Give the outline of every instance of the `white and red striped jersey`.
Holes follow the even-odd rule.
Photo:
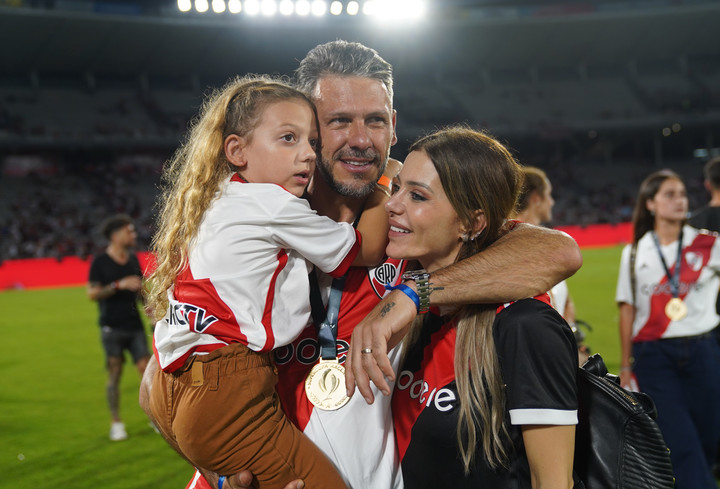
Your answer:
[[[292,343],[276,350],[275,354],[279,377],[277,388],[285,415],[316,444],[335,465],[351,489],[403,489],[402,478],[396,458],[395,443],[391,412],[391,397],[386,397],[371,383],[375,399],[371,406],[357,392],[346,405],[335,411],[317,410],[308,399],[304,387],[305,378],[318,360],[319,350],[316,327],[311,323]],[[353,267],[347,272],[338,318],[337,352],[339,362],[344,364],[353,329],[372,309],[386,293],[385,284],[395,285],[399,282],[406,265],[403,260],[387,259],[383,264],[371,269]],[[331,278],[320,273],[319,282],[324,302],[327,303]],[[206,481],[196,473],[186,489],[211,489]],[[396,370],[399,362],[400,347],[390,352],[390,358]]]
[[[310,316],[308,272],[313,264],[326,273],[339,276],[345,273],[359,250],[360,237],[350,224],[336,222],[315,212],[304,199],[299,199],[276,184],[245,183],[235,174],[222,187],[206,213],[189,251],[188,264],[176,280],[167,315],[155,325],[154,346],[159,363],[164,371],[172,371],[182,366],[189,355],[209,352],[231,343],[241,343],[256,351],[269,351],[292,342],[306,326]]]
[[[698,335],[708,332],[716,327],[720,319],[714,307],[720,284],[720,279],[717,274],[720,269],[720,245],[716,234],[703,232],[686,225],[683,229],[683,237],[679,286],[679,297],[687,304],[688,312],[685,318],[675,321],[670,320],[665,313],[665,306],[672,297],[672,290],[651,233],[645,233],[638,242],[635,263],[635,301],[631,287],[630,266],[631,244],[623,248],[616,292],[616,302],[634,305],[635,309],[632,336],[634,342]],[[678,246],[676,242],[659,247],[669,270],[674,272]]]

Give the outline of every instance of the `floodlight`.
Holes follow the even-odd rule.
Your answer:
[[[195,0],[195,8],[197,12],[203,13],[207,11],[209,7],[208,2],[207,0]]]
[[[279,10],[282,15],[288,16],[292,14],[294,10],[294,5],[292,0],[281,0],[280,4],[279,5]]]
[[[374,15],[376,11],[375,6],[375,2],[371,0],[364,2],[362,12],[363,10],[363,14],[370,16],[370,15]]]
[[[277,4],[275,0],[262,0],[261,4],[261,8],[262,14],[266,16],[270,16],[274,15],[277,11]]]
[[[260,11],[260,4],[258,0],[246,0],[245,3],[245,10],[247,14],[252,16],[257,15]]]
[[[327,3],[323,0],[313,0],[311,7],[312,14],[316,16],[324,16],[327,11]]]
[[[333,1],[330,6],[330,12],[331,14],[336,16],[341,15],[343,8],[343,4],[339,1]]]
[[[346,10],[347,14],[353,16],[358,14],[359,12],[359,3],[356,1],[349,1],[346,7]]]
[[[178,0],[177,5],[178,5],[178,9],[182,12],[186,12],[190,11],[192,7],[192,3],[191,0]]]
[[[666,127],[662,129],[662,135],[666,137],[670,136],[672,133],[671,129],[668,127]]]
[[[212,0],[212,8],[214,12],[219,14],[224,12],[226,9],[226,5],[224,0]]]
[[[367,15],[372,15],[381,20],[415,20],[420,18],[425,14],[426,6],[424,0],[386,0],[381,2],[374,1],[371,8],[372,12]]]
[[[240,0],[228,0],[228,9],[230,13],[235,14],[239,13],[242,11],[242,7],[241,2]]]
[[[311,7],[310,2],[307,0],[298,0],[295,5],[295,10],[298,15],[302,16],[306,16],[310,13]]]

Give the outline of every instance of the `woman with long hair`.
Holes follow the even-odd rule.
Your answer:
[[[386,205],[391,226],[387,254],[392,257],[416,260],[422,268],[410,273],[400,289],[415,301],[422,315],[413,323],[405,340],[404,359],[397,378],[393,398],[393,414],[405,487],[415,488],[528,488],[535,487],[572,488],[574,484],[572,471],[575,427],[577,420],[576,374],[578,363],[574,337],[568,325],[552,307],[547,294],[503,305],[463,304],[426,311],[423,295],[425,272],[435,271],[482,251],[506,231],[523,180],[519,166],[504,145],[485,134],[465,127],[453,127],[430,134],[414,143],[400,173],[393,180],[393,195]],[[360,335],[353,335],[352,364],[366,363],[373,357],[371,345],[357,345]],[[416,280],[416,288],[407,284]]]
[[[621,383],[626,387],[637,387],[652,397],[658,410],[658,423],[669,448],[678,489],[717,489],[710,468],[714,461],[720,435],[720,346],[711,332],[720,320],[714,306],[720,281],[717,274],[720,269],[720,245],[715,234],[708,234],[687,225],[688,201],[685,185],[679,175],[669,170],[660,170],[649,175],[640,186],[633,217],[633,243],[623,248],[616,294],[619,311],[619,322],[621,346]]]

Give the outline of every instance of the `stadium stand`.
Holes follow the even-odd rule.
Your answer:
[[[544,168],[553,182],[557,203],[552,226],[627,222],[640,179],[655,168],[671,167],[685,177],[693,209],[707,199],[701,184],[703,162],[720,151],[720,29],[720,3],[708,0],[591,1],[578,3],[527,1],[441,1],[431,29],[394,25],[390,37],[345,19],[283,25],[285,36],[272,36],[272,20],[201,16],[182,17],[171,0],[127,2],[123,8],[102,1],[41,1],[0,2],[0,42],[13,48],[0,51],[0,260],[31,257],[89,256],[99,239],[93,234],[100,217],[116,211],[130,212],[139,226],[141,250],[147,248],[152,231],[152,215],[160,168],[180,142],[188,123],[200,105],[203,93],[234,75],[249,72],[290,74],[309,47],[339,36],[375,47],[395,66],[395,106],[398,111],[398,141],[392,156],[403,159],[409,142],[431,129],[458,121],[489,129],[515,150],[520,162]]]

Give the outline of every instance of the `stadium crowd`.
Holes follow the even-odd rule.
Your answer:
[[[138,162],[118,156],[95,160],[85,157],[69,162],[55,160],[41,169],[29,171],[21,175],[13,175],[5,168],[0,184],[0,261],[16,259],[74,256],[88,258],[104,246],[97,227],[105,216],[120,212],[128,214],[134,219],[138,230],[138,251],[148,250],[153,231],[153,212],[160,172],[164,159],[162,155],[151,155]],[[635,193],[643,177],[654,168],[650,162],[632,165],[627,162],[589,164],[575,159],[569,160],[540,156],[523,160],[523,163],[543,168],[554,183],[556,203],[551,226],[578,225],[585,226],[600,223],[630,222]],[[709,198],[702,186],[702,161],[690,162],[677,162],[667,165],[682,174],[687,185],[691,211],[699,207]]]

